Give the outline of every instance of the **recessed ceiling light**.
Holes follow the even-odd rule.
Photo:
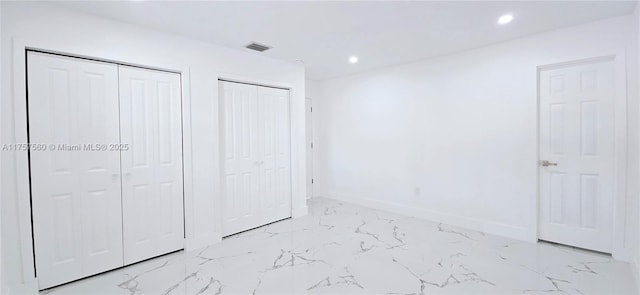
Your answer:
[[[352,56],[349,58],[349,62],[353,64],[357,63],[358,61],[358,57],[356,56]]]
[[[502,16],[498,19],[498,24],[502,24],[500,25],[506,24],[512,21],[513,20],[513,16],[511,14],[507,14]]]

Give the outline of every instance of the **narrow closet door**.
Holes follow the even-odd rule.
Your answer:
[[[223,200],[222,198],[223,235],[226,236],[259,226],[262,220],[259,210],[260,197],[258,171],[260,162],[258,156],[257,86],[244,84],[220,81],[219,85],[220,105],[222,118],[222,136],[224,144],[223,151],[224,156],[222,182]]]
[[[280,220],[291,216],[290,134],[289,90],[265,87],[258,87],[258,107],[259,145],[258,153],[259,163],[258,167],[260,183],[259,189],[260,193],[259,203],[260,213],[262,217],[261,224],[265,224]]]
[[[119,151],[110,149],[110,145],[119,143],[117,65],[39,53],[28,52],[28,94],[29,138],[34,147],[30,152],[30,168],[36,269],[40,290],[118,267],[123,265],[121,200],[120,163]],[[107,144],[107,150],[96,150],[98,144]]]
[[[176,74],[138,68],[119,66],[120,86],[120,98],[121,136],[122,144],[128,145],[128,150],[122,152],[124,259],[125,265],[184,248],[182,157],[181,110],[180,76]]]

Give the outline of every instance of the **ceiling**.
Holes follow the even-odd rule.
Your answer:
[[[59,2],[74,9],[151,28],[180,34],[220,45],[250,51],[243,47],[252,41],[275,47],[261,54],[283,60],[304,62],[308,79],[321,80],[350,74],[380,67],[408,62],[473,48],[558,28],[575,25],[600,19],[632,13],[636,5],[636,1],[523,1],[417,2],[385,1],[331,2],[327,1],[305,2],[286,2],[264,1],[253,2],[169,1],[127,1],[81,2]],[[497,18],[506,13],[513,14],[514,20],[508,25],[497,25]],[[348,59],[352,54],[359,57],[358,64],[349,64]]]

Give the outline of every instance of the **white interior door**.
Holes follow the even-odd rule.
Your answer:
[[[290,127],[289,90],[265,87],[258,87],[258,160],[259,184],[258,205],[261,218],[261,225],[287,218],[291,216],[291,186],[290,153]]]
[[[313,134],[312,105],[312,101],[310,97],[305,99],[306,104],[305,105],[306,109],[305,113],[306,129],[305,137],[306,135],[306,157],[307,191],[307,199],[313,198],[313,186],[314,182],[313,175]]]
[[[541,70],[539,83],[540,101],[540,178],[539,239],[546,240],[593,250],[610,253],[612,249],[614,191],[613,187],[614,167],[614,61],[598,61],[557,67]]]
[[[36,146],[30,153],[31,187],[36,268],[40,290],[118,267],[123,265],[121,200],[120,155],[118,150],[88,151],[86,144],[115,144],[119,142],[118,94],[117,65],[38,53],[28,52],[28,86],[29,136],[31,144],[45,144],[46,150],[42,150]]]
[[[122,152],[122,164],[123,182],[122,186],[123,212],[124,257],[125,265],[184,248],[183,190],[182,167],[181,96],[179,74],[170,73],[131,67],[119,66],[120,86],[120,98],[121,140],[123,145],[128,145],[129,149]]]
[[[223,208],[222,212],[223,222],[223,235],[229,235],[255,227],[260,224],[261,220],[257,203],[259,190],[258,169],[258,147],[257,86],[220,81],[219,86],[221,108],[223,115],[222,125],[224,146],[223,175]]]
[[[290,157],[289,95],[287,90],[278,89],[245,84],[220,81],[219,88],[221,101],[222,129],[224,146],[223,171],[223,232],[225,236],[253,228],[291,216]]]

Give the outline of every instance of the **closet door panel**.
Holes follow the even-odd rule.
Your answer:
[[[275,200],[276,214],[279,217],[291,217],[291,156],[290,149],[291,145],[290,112],[290,104],[289,91],[281,89],[270,89],[275,101],[276,122],[275,135],[275,179],[274,183],[276,194]]]
[[[219,87],[223,120],[222,126],[224,145],[223,176],[223,232],[225,236],[256,227],[261,221],[259,199],[258,149],[257,86],[228,82],[220,82]]]
[[[112,148],[120,143],[119,121],[117,66],[113,64],[86,62],[78,62],[79,79],[79,105],[81,110],[78,114],[80,119],[78,125],[80,141],[84,144],[89,143],[80,154],[81,171],[85,171],[85,175],[80,183],[83,192],[88,192],[83,195],[82,213],[83,251],[84,274],[88,276],[118,267],[123,266],[122,233],[122,210],[121,195],[120,154],[119,150]]]
[[[258,117],[260,121],[260,129],[259,133],[260,141],[259,157],[260,161],[259,169],[261,182],[260,187],[261,196],[260,203],[263,224],[286,218],[291,216],[290,171],[290,153],[289,94],[288,90],[265,87],[258,87],[258,99],[260,110]]]
[[[30,168],[36,269],[40,289],[50,287],[114,268],[122,266],[122,224],[120,190],[120,163],[119,152],[108,150],[94,150],[101,145],[119,142],[118,119],[117,66],[110,64],[39,53],[28,52],[28,88],[29,136],[31,144],[45,144],[46,150],[39,149],[30,151]]]
[[[157,170],[156,181],[158,186],[159,208],[159,213],[162,218],[158,225],[160,236],[160,252],[166,253],[184,248],[183,183],[182,148],[182,120],[180,75],[172,73],[152,71],[152,79],[155,83],[156,94],[158,100],[157,119],[159,126],[159,134],[155,146],[157,157]]]
[[[128,146],[128,150],[122,152],[123,190],[123,220],[125,265],[184,248],[183,247],[184,236],[183,205],[181,112],[180,75],[144,69],[120,66],[120,108],[122,143]]]

